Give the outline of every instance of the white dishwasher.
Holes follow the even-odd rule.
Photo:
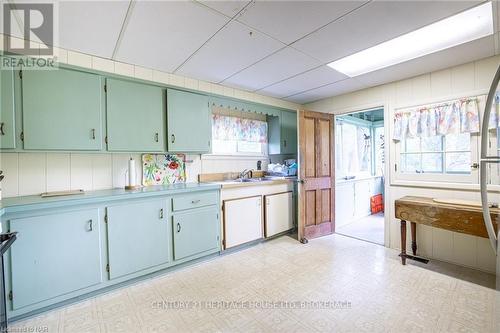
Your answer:
[[[225,249],[229,248],[262,238],[263,237],[262,222],[262,196],[247,197],[249,198],[223,200],[224,210],[224,245]]]
[[[293,196],[292,192],[286,192],[284,193],[265,195],[265,237],[267,238],[294,228],[294,213]]]

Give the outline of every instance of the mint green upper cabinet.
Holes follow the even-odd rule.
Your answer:
[[[282,138],[281,142],[282,148],[282,154],[297,154],[297,115],[295,112],[281,111],[281,130]]]
[[[164,92],[161,87],[126,81],[113,79],[107,79],[107,120],[108,150],[113,151],[165,152],[165,115]]]
[[[167,204],[167,198],[138,202],[128,202],[124,204],[114,205],[107,208],[108,220],[107,224],[108,234],[109,270],[110,279],[113,279],[169,262],[172,244],[170,237]]]
[[[278,111],[276,116],[269,115],[267,119],[268,123],[268,138],[269,142],[268,144],[269,154],[297,154],[297,114],[294,112],[282,110],[284,111]]]
[[[11,149],[15,148],[15,120],[14,87],[14,71],[11,69],[2,69],[0,72],[0,134],[0,148],[7,149]]]
[[[104,94],[102,78],[98,75],[65,69],[56,70],[26,70],[22,72],[23,127],[24,143],[24,149],[43,150],[101,150],[103,146],[103,125]]]
[[[167,120],[168,132],[167,139],[169,152],[209,152],[211,148],[211,124],[209,104],[209,100],[207,96],[189,92],[167,89]]]
[[[219,233],[218,209],[216,207],[200,210],[194,210],[174,215],[173,219],[174,239],[174,260],[184,259],[195,255],[213,250],[217,250],[219,246],[219,241],[218,237]]]
[[[100,238],[98,209],[85,209],[76,211],[16,219],[10,220],[10,230],[19,232],[18,239],[14,242],[10,251],[11,261],[11,278],[13,297],[12,305],[14,310],[75,291],[98,284],[102,282],[101,238]]]

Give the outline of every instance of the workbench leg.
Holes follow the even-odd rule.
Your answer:
[[[406,265],[406,222],[405,220],[401,220],[401,260],[403,265]]]
[[[417,251],[416,234],[416,223],[412,222],[410,222],[411,224],[411,228],[412,246],[412,251],[414,256],[415,256]]]

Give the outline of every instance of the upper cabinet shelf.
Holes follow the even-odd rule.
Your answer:
[[[1,99],[0,104],[0,149],[7,151],[87,151],[181,153],[211,153],[212,147],[211,110],[215,107],[222,107],[245,112],[255,112],[267,115],[269,119],[269,154],[296,154],[296,113],[267,106],[209,94],[180,90],[135,79],[127,79],[112,75],[108,77],[96,72],[63,67],[53,70],[2,70],[0,78]]]
[[[24,148],[32,150],[99,150],[103,149],[103,121],[104,99],[103,78],[98,75],[64,69],[57,70],[27,70],[22,72],[22,94],[23,132]]]
[[[106,97],[107,113],[107,146],[109,151],[165,152],[165,114],[164,91],[161,87],[113,79],[107,79],[106,82],[107,99]]]
[[[167,102],[168,152],[187,152],[208,153],[211,149],[211,125],[209,101],[208,96],[179,90],[167,89]]]

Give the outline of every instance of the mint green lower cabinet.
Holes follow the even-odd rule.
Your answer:
[[[103,128],[104,100],[104,91],[103,78],[98,75],[60,68],[56,70],[23,70],[22,75],[22,111],[24,144],[24,149],[35,150],[102,150],[104,141]]]
[[[122,204],[107,207],[107,224],[109,267],[109,278],[113,279],[166,263],[170,261],[171,254],[171,235],[168,221],[167,198],[136,202],[129,202]]]
[[[167,89],[167,139],[169,152],[210,152],[211,148],[211,122],[208,96],[194,93],[171,89]]]
[[[0,148],[5,149],[11,149],[15,148],[15,119],[14,86],[14,70],[6,68],[1,70],[0,71]]]
[[[14,219],[10,220],[10,229],[19,233],[10,251],[11,265],[11,280],[13,297],[12,304],[14,310],[75,291],[102,283],[101,244],[98,209],[86,209],[77,211],[47,215]]]
[[[107,79],[106,83],[107,89],[107,96],[106,100],[107,110],[107,118],[108,150],[113,151],[162,152],[166,150],[165,143],[165,114],[166,112],[164,90],[160,87],[139,83],[113,79]]]
[[[190,257],[204,252],[219,249],[219,230],[218,207],[188,211],[184,213],[180,213],[173,216],[174,250],[174,259],[178,260]]]

